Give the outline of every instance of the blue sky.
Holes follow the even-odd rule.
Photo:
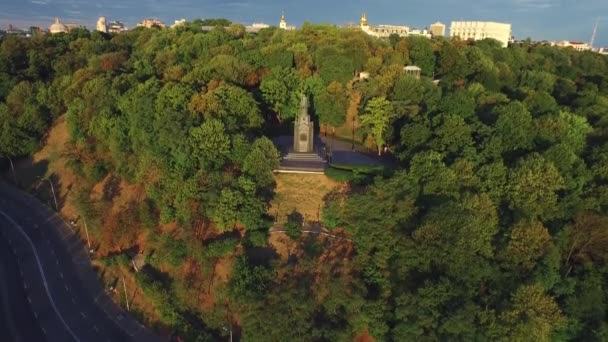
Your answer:
[[[223,17],[248,24],[256,20],[277,25],[282,9],[286,14],[289,24],[300,25],[304,22],[342,24],[357,23],[362,11],[366,11],[371,24],[402,24],[421,29],[438,20],[448,25],[453,20],[485,20],[511,22],[515,36],[521,38],[560,40],[564,39],[589,41],[596,17],[601,19],[595,46],[608,46],[608,0],[324,0],[158,0],[0,0],[0,28],[6,28],[9,23],[21,26],[34,24],[46,27],[51,24],[54,17],[59,16],[66,22],[75,22],[94,27],[97,17],[104,15],[110,20],[120,20],[131,26],[146,17],[156,17],[168,23],[180,18],[192,19],[196,18]]]

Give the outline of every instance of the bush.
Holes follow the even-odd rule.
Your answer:
[[[104,179],[109,172],[110,168],[107,162],[102,160],[97,160],[91,167],[87,168],[87,177],[91,182],[96,183],[97,183]]]
[[[286,234],[293,240],[297,240],[302,234],[302,229],[304,221],[302,216],[298,211],[294,211],[288,215],[288,220],[285,226],[286,230]]]
[[[341,209],[339,203],[335,200],[328,200],[323,208],[322,221],[325,226],[331,230],[335,229],[337,227],[341,224]]]
[[[139,210],[139,219],[142,225],[146,229],[151,230],[158,226],[159,220],[157,210],[154,201],[150,199],[146,199],[140,203]]]
[[[184,241],[175,239],[171,236],[167,236],[164,246],[167,252],[167,260],[174,268],[182,264],[188,255],[188,247]]]
[[[245,243],[247,247],[263,247],[267,246],[268,242],[268,237],[266,232],[255,230],[254,231],[248,230],[245,237]]]
[[[204,247],[203,251],[203,255],[207,258],[219,258],[232,253],[235,251],[239,241],[235,238],[225,238],[217,241],[213,241]]]

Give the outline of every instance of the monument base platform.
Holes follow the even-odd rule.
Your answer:
[[[275,172],[292,173],[308,173],[323,174],[327,165],[326,161],[317,154],[315,153],[290,153],[282,159],[279,169]]]

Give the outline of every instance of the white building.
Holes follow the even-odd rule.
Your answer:
[[[284,13],[283,13],[281,17],[281,19],[279,24],[279,28],[285,30],[292,31],[290,30],[294,30],[297,28],[294,26],[288,26]]]
[[[119,21],[113,21],[108,24],[108,33],[113,33],[117,34],[122,32],[127,31],[127,29],[123,23]]]
[[[440,22],[437,22],[430,25],[430,32],[433,37],[445,36],[446,26],[446,25]]]
[[[554,45],[559,47],[566,48],[570,47],[577,51],[587,51],[591,50],[591,46],[587,43],[586,42],[570,41],[560,41],[555,43],[554,44]]]
[[[174,20],[174,24],[169,27],[172,28],[172,29],[180,26],[184,26],[187,22],[187,20],[185,19],[180,19],[178,20]]]
[[[371,36],[378,38],[387,38],[393,34],[395,34],[401,37],[414,36],[422,36],[427,38],[431,38],[430,32],[426,30],[422,30],[412,29],[408,26],[394,25],[381,25],[373,26],[369,24],[366,13],[363,13],[360,22],[360,27],[362,31]]]
[[[597,52],[600,54],[604,55],[608,55],[608,48],[604,47],[605,48],[599,48]]]
[[[106,33],[108,32],[108,28],[106,20],[106,17],[102,16],[103,17],[99,17],[99,18],[96,25],[96,30],[100,32]]]
[[[407,76],[408,75],[415,78],[420,79],[421,72],[421,68],[417,67],[419,66],[411,65],[410,65],[403,68],[403,69]]]
[[[250,25],[246,26],[245,27],[247,33],[258,33],[260,30],[265,29],[270,27],[270,25],[260,22],[255,22]]]
[[[149,18],[145,19],[136,25],[139,27],[151,28],[156,26],[157,27],[164,28],[166,27],[164,23],[160,20],[155,18]]]
[[[458,37],[464,40],[482,40],[488,38],[494,39],[500,42],[503,47],[507,47],[511,39],[512,25],[508,23],[489,22],[471,21],[456,21],[451,23],[450,33],[450,37]]]

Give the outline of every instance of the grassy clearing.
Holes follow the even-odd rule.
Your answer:
[[[287,222],[287,215],[295,210],[301,213],[304,217],[306,221],[317,221],[320,214],[320,209],[323,205],[323,200],[324,196],[333,190],[340,187],[341,183],[324,175],[279,174],[275,174],[275,180],[277,184],[275,197],[271,203],[270,215],[277,217],[278,224]]]

